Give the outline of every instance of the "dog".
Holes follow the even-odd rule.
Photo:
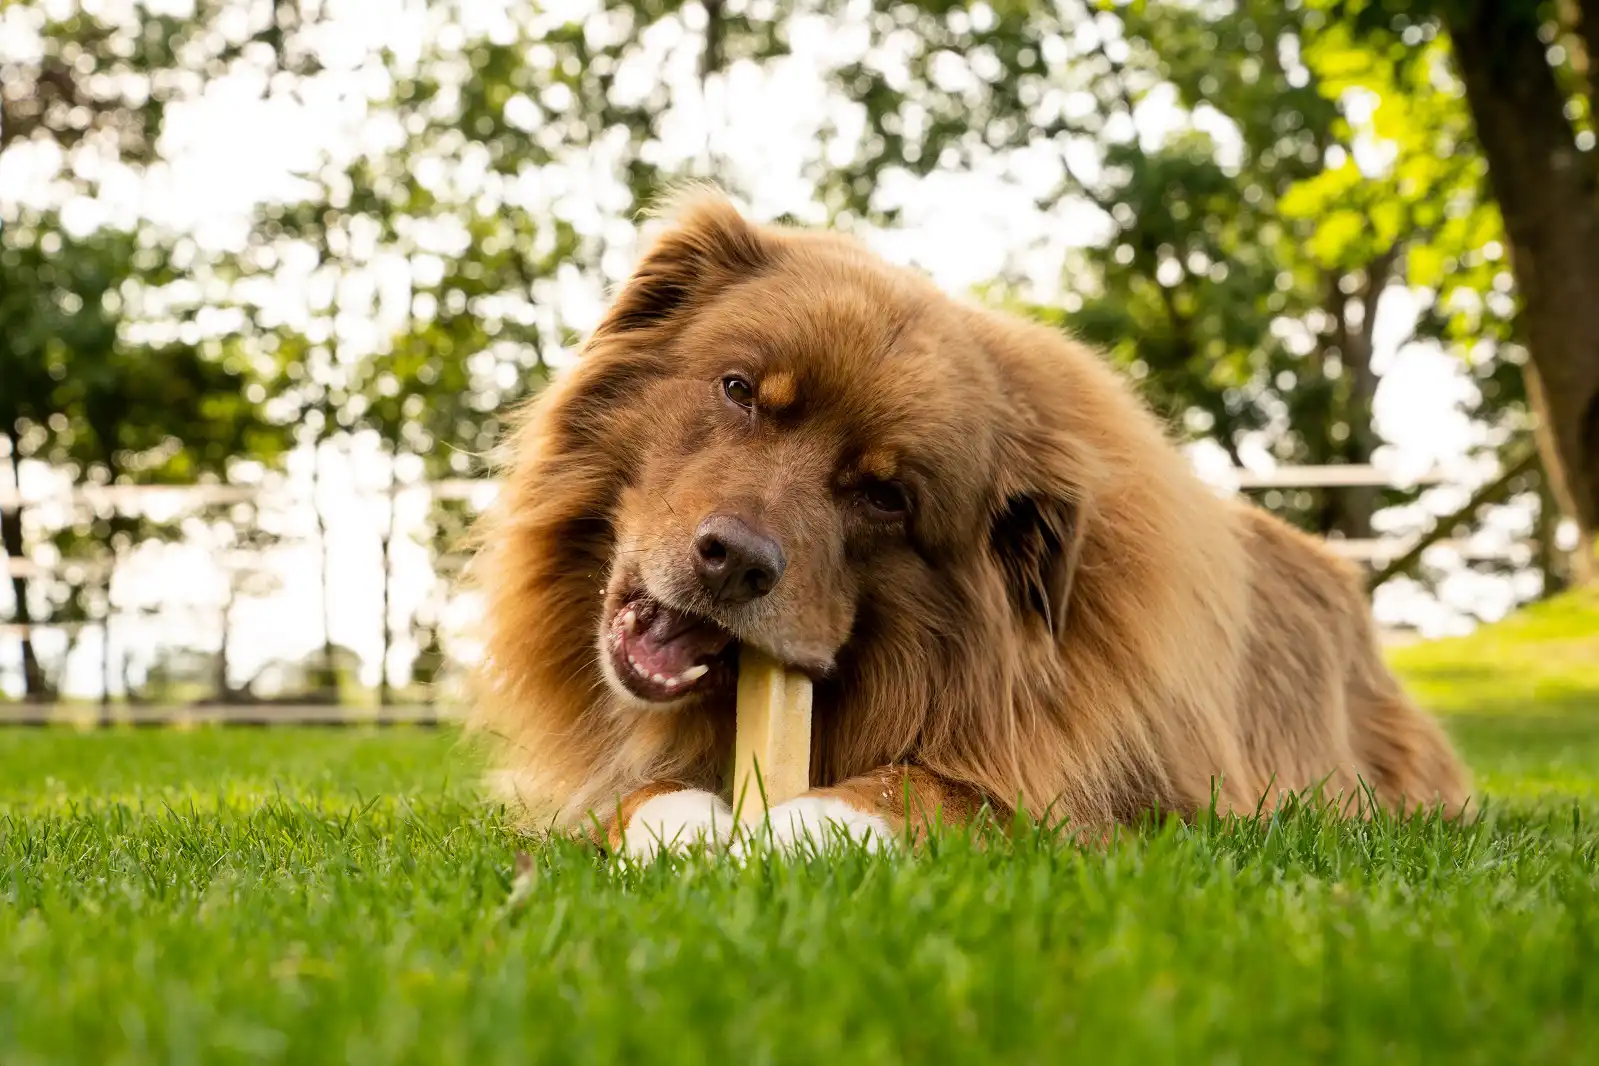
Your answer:
[[[1283,793],[1318,789],[1351,809],[1464,809],[1467,775],[1441,727],[1409,701],[1381,658],[1360,575],[1309,535],[1204,485],[1130,386],[1093,352],[1045,326],[954,300],[917,272],[886,263],[844,235],[753,224],[714,190],[683,194],[569,370],[531,402],[510,431],[501,493],[482,521],[474,564],[484,599],[484,653],[471,724],[498,739],[497,788],[529,824],[590,832],[602,846],[642,855],[678,840],[728,837],[737,648],[747,641],[813,680],[812,791],[768,813],[779,844],[838,830],[871,843],[968,821],[982,811],[1110,828],[1156,812],[1186,817],[1211,808],[1250,813]]]

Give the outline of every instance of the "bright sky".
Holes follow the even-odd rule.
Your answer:
[[[368,60],[381,47],[414,59],[437,13],[401,0],[330,0],[317,48],[327,69],[300,98],[264,94],[265,80],[248,72],[212,82],[200,99],[170,109],[163,150],[171,161],[143,179],[104,167],[101,199],[68,204],[67,224],[83,229],[142,218],[193,235],[204,248],[241,249],[252,209],[262,201],[294,197],[300,172],[392,136],[394,131],[368,114],[367,98],[386,92],[385,78]],[[697,37],[669,23],[646,37],[646,54],[618,83],[642,94],[658,69],[677,90],[659,163],[684,166],[712,152],[729,166],[754,215],[819,217],[803,173],[824,117],[839,125],[845,143],[860,121],[827,95],[823,70],[862,53],[865,34],[811,18],[794,23],[791,55],[763,69],[740,63],[702,95],[696,87]],[[899,230],[866,235],[873,246],[892,260],[918,265],[953,293],[988,281],[1007,266],[1017,267],[1041,296],[1057,292],[1066,250],[1095,240],[1105,231],[1102,217],[1088,205],[1045,215],[1034,206],[1035,196],[1058,182],[1060,160],[1035,152],[969,173],[889,183],[879,193],[904,208]],[[1377,464],[1406,475],[1440,465],[1461,481],[1432,493],[1438,512],[1458,504],[1492,471],[1469,463],[1463,453],[1484,432],[1460,411],[1475,387],[1455,359],[1431,345],[1404,344],[1416,311],[1410,293],[1392,289],[1378,310],[1376,421],[1385,442]],[[332,637],[362,654],[369,683],[378,676],[381,501],[361,501],[388,476],[370,442],[358,442],[350,454],[329,455],[325,504],[334,579]],[[292,459],[280,522],[302,541],[274,552],[275,593],[243,602],[235,613],[235,674],[248,677],[266,660],[301,657],[321,643],[321,605],[307,454]],[[607,242],[603,279],[570,272],[534,298],[575,326],[591,325],[601,310],[604,285],[623,276],[632,258],[634,228],[610,220],[626,201],[604,148],[543,171],[534,186],[507,190],[505,203],[560,214]],[[122,607],[164,604],[160,617],[122,620],[112,637],[117,653],[145,657],[162,641],[179,640],[215,649],[225,580],[201,542],[167,548],[148,546],[125,569],[113,594]],[[366,306],[368,314],[341,316],[341,338],[355,347],[378,344],[403,322],[414,263],[378,260],[368,276],[338,283],[291,256],[278,268],[272,302],[291,323],[316,306]],[[1377,596],[1379,617],[1435,634],[1470,628],[1470,612],[1497,616],[1536,587],[1459,571],[1442,584],[1435,599],[1397,581]],[[0,162],[0,206],[59,196],[52,182],[63,161],[47,151],[13,151]],[[1233,133],[1215,112],[1190,117],[1158,90],[1139,107],[1136,134],[1149,145],[1196,120],[1225,145]],[[396,550],[396,608],[403,613],[430,597],[435,586],[424,548],[402,538]],[[28,6],[0,9],[0,56],[25,56],[38,50]],[[69,688],[84,695],[98,691],[99,637],[85,633],[69,672]],[[502,2],[462,5],[487,33],[508,33]],[[1526,516],[1507,512],[1484,537],[1506,541],[1526,535]],[[11,691],[20,688],[15,641],[0,641],[0,673]],[[539,18],[555,23],[592,8],[586,0],[546,3]],[[1225,481],[1220,449],[1199,447],[1194,456],[1203,472]],[[414,530],[426,511],[423,497],[412,493],[402,505],[401,528]],[[1416,528],[1421,514],[1389,514],[1396,533]],[[189,0],[147,0],[150,9],[185,13]],[[42,493],[53,479],[33,468],[22,487]],[[1244,450],[1250,464],[1270,465],[1262,449]],[[84,6],[115,11],[128,4],[104,0]],[[1079,174],[1095,164],[1089,156],[1072,161]],[[465,621],[471,605],[456,604],[457,621]],[[45,0],[46,10],[71,6],[64,0]],[[412,650],[401,646],[395,662],[408,662]]]

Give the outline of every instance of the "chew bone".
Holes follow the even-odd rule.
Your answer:
[[[743,820],[757,823],[764,818],[767,808],[801,795],[809,786],[812,692],[810,678],[788,668],[747,644],[741,648],[738,674],[733,801]]]

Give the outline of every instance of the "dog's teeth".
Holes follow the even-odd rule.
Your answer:
[[[651,680],[657,684],[663,684],[667,681],[665,675],[658,673],[651,675]]]
[[[678,678],[674,677],[668,677],[664,683],[667,688],[674,688],[680,683]]]
[[[684,671],[681,676],[681,681],[685,683],[693,682],[703,676],[708,672],[708,666],[704,664],[697,664]]]
[[[637,614],[635,610],[630,609],[624,613],[621,621],[624,632],[630,634],[634,633],[637,625]]]

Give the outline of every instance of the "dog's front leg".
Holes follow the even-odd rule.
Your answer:
[[[770,809],[762,826],[774,846],[787,850],[810,844],[820,848],[846,837],[874,849],[889,841],[909,836],[917,840],[936,825],[957,827],[970,821],[984,805],[984,797],[976,790],[916,766],[887,766],[827,788],[815,789]]]
[[[715,794],[669,782],[652,782],[621,798],[607,819],[597,827],[603,830],[604,842],[611,854],[647,860],[663,849],[682,851],[697,846],[713,846],[726,843],[732,833],[733,817],[729,805]]]

